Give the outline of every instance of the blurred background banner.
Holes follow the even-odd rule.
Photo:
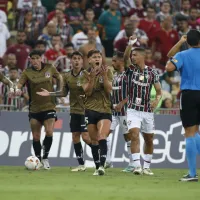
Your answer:
[[[179,116],[175,115],[161,115],[155,115],[155,120],[156,128],[154,140],[154,152],[152,164],[152,168],[187,168],[187,164],[185,158],[185,143],[183,135],[184,133],[182,125]],[[32,142],[32,135],[29,127],[28,116],[28,112],[4,112],[2,111],[0,115],[0,165],[17,165],[19,166],[24,165],[25,159],[29,156],[33,154],[33,150],[31,146]],[[49,156],[52,166],[75,166],[77,163],[75,156],[69,125],[69,114],[67,113],[58,113],[58,120],[56,123],[54,132],[53,143]],[[128,157],[126,146],[123,137],[119,128],[117,128],[114,135],[112,137],[112,160],[115,167],[123,167],[127,165]],[[85,159],[88,167],[94,167],[90,148],[83,143]],[[42,132],[42,140],[44,137],[44,129]],[[140,141],[143,141],[142,136]]]

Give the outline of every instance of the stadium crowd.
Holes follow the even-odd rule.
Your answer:
[[[113,54],[116,51],[124,52],[130,36],[135,35],[138,39],[136,46],[144,47],[146,50],[146,65],[155,68],[159,71],[163,92],[163,98],[159,105],[163,109],[168,108],[176,110],[178,106],[180,77],[177,72],[165,73],[165,65],[168,59],[167,55],[170,49],[180,40],[181,36],[187,33],[189,29],[193,28],[199,30],[200,26],[200,0],[178,0],[176,1],[154,0],[55,0],[0,0],[0,70],[5,75],[13,82],[17,82],[22,71],[30,65],[28,56],[31,50],[34,49],[42,51],[44,62],[53,63],[59,72],[67,72],[70,68],[70,56],[74,50],[78,50],[84,55],[84,66],[87,66],[87,54],[89,50],[95,48],[101,51],[103,55],[103,62],[110,65]],[[29,97],[25,87],[21,97],[9,98],[7,95],[8,89],[6,85],[0,84],[0,103],[5,110],[3,105],[14,106],[6,108],[8,110],[21,110],[27,105]],[[57,98],[60,105],[68,106],[69,102],[68,98]],[[180,50],[184,50],[188,48],[187,43],[183,43]],[[155,91],[153,87],[151,98],[155,98]],[[166,113],[176,114],[176,111],[172,111]]]

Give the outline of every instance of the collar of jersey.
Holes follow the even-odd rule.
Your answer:
[[[73,70],[72,68],[71,73],[71,75],[75,77],[79,76],[81,72],[83,69],[81,69],[79,73],[76,75],[74,75]]]

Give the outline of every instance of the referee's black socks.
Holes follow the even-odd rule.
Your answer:
[[[104,168],[105,165],[107,153],[107,140],[105,139],[101,139],[103,140],[99,140],[100,155],[100,166],[103,166]]]
[[[74,147],[76,155],[79,165],[84,165],[83,155],[83,151],[81,142],[74,144]]]
[[[41,161],[41,149],[42,149],[41,145],[40,140],[38,141],[34,141],[33,139],[33,146],[34,152],[36,157]]]
[[[45,136],[43,143],[43,151],[44,151],[43,155],[43,159],[47,159],[49,154],[50,149],[52,144],[53,138],[52,136]]]
[[[98,169],[99,169],[100,164],[99,151],[99,145],[92,145],[91,148],[93,159],[97,170]]]

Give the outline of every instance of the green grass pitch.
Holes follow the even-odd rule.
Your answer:
[[[122,169],[109,169],[105,176],[92,176],[94,169],[89,169],[85,172],[71,172],[69,168],[65,167],[54,167],[49,171],[39,170],[41,171],[29,171],[24,169],[24,167],[12,167],[0,166],[0,200],[129,200],[197,200],[200,196],[200,182],[191,182],[187,183],[179,182],[178,179],[188,170],[160,169],[153,169],[154,175],[153,177],[145,176],[136,176],[131,173],[123,173],[119,171]]]

